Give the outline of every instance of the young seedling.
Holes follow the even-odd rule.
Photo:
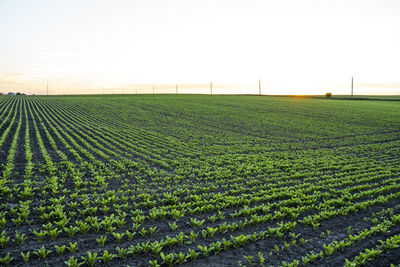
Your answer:
[[[171,247],[173,246],[178,242],[176,238],[174,237],[172,237],[172,238],[167,235],[166,237],[166,241],[163,243],[167,245],[167,247]]]
[[[89,251],[86,252],[87,256],[85,257],[82,256],[81,258],[91,267],[93,267],[97,259],[97,253],[93,253]]]
[[[25,253],[23,252],[21,252],[21,256],[24,262],[27,263],[29,260],[30,255],[30,251],[29,251]]]
[[[101,223],[100,223],[96,221],[94,221],[94,223],[93,221],[91,225],[93,229],[97,234],[99,232],[102,226]]]
[[[107,236],[100,236],[100,237],[96,239],[97,243],[102,247],[103,247],[107,238]]]
[[[169,223],[169,225],[172,231],[176,231],[178,227],[179,226],[175,223],[177,222],[172,222],[174,223]]]
[[[104,249],[103,254],[101,257],[101,261],[102,259],[104,263],[108,264],[113,258],[117,257],[116,255],[111,253],[111,254],[107,251],[109,250],[105,250]]]
[[[47,231],[45,231],[41,230],[40,232],[36,231],[36,230],[35,228],[32,232],[36,237],[37,241],[40,243],[42,243],[44,239],[47,234]]]
[[[14,219],[13,218],[11,219],[15,226],[18,227],[20,226],[23,221],[24,220],[20,217]]]
[[[129,241],[132,241],[133,237],[135,236],[136,232],[131,232],[127,230],[125,231],[127,232],[125,232],[127,236]]]
[[[258,257],[260,265],[260,266],[264,266],[265,259],[262,253],[263,252],[258,252]]]
[[[224,251],[228,251],[232,244],[232,242],[227,240],[224,238],[223,237],[223,241]]]
[[[20,234],[17,230],[15,233],[16,233],[15,237],[16,237],[17,244],[21,246],[25,241],[27,238],[25,234],[24,233]]]
[[[43,245],[42,247],[35,251],[33,253],[39,257],[39,258],[44,259],[53,251],[51,250],[44,249],[46,248]]]
[[[84,262],[80,262],[79,264],[78,259],[76,259],[72,256],[64,263],[69,267],[78,267],[84,264]]]
[[[165,244],[161,241],[162,242],[156,241],[150,244],[151,248],[152,251],[155,256],[159,254],[162,249],[164,245]]]
[[[64,251],[65,251],[66,245],[61,246],[55,245],[54,246],[54,247],[56,251],[57,254],[59,255],[63,255]]]
[[[162,253],[161,251],[160,255],[164,262],[168,267],[171,267],[174,261],[174,255],[173,253],[167,254],[169,255],[164,255],[163,251]]]
[[[143,249],[141,245],[139,244],[135,244],[137,245],[131,245],[129,248],[130,252],[131,251],[134,256],[138,256]]]
[[[146,237],[144,236],[146,235],[148,231],[143,227],[139,233],[140,233],[142,237]]]
[[[124,235],[125,237],[125,233],[120,234],[122,233],[112,233],[117,243],[120,243],[123,237]]]
[[[130,255],[130,251],[129,251],[125,248],[116,247],[117,254],[120,259],[124,259],[129,253]]]
[[[191,231],[188,236],[185,237],[189,239],[190,240],[185,243],[190,244],[191,244],[195,241],[198,236],[198,233],[193,233],[195,232]]]
[[[248,264],[253,265],[255,265],[254,261],[254,257],[249,255],[250,256],[243,256],[248,263]]]
[[[6,223],[6,219],[4,217],[0,219],[0,228],[3,229],[4,229]]]
[[[157,229],[157,226],[153,226],[155,227],[150,227],[149,230],[150,235],[152,236],[156,233]]]
[[[141,224],[139,223],[133,223],[132,226],[132,230],[134,231],[138,231],[139,228]]]
[[[90,225],[89,225],[85,222],[77,221],[76,223],[78,227],[79,232],[84,235],[84,234],[88,233],[88,232],[90,229],[91,228]]]
[[[79,230],[80,229],[76,226],[70,226],[68,227],[64,227],[64,231],[68,234],[69,237],[73,237]]]
[[[61,230],[59,230],[56,228],[53,229],[48,232],[48,233],[51,239],[51,240],[55,240],[55,239],[61,232]]]
[[[248,241],[249,237],[242,234],[242,235],[236,237],[232,236],[231,237],[232,242],[235,248],[238,248],[242,246]]]
[[[7,245],[10,239],[10,238],[6,236],[5,232],[4,230],[1,234],[0,240],[0,244],[3,249],[7,248]]]
[[[186,257],[187,259],[194,260],[197,258],[200,253],[199,253],[192,249],[189,249],[189,251]]]
[[[198,245],[199,250],[201,251],[203,255],[207,257],[209,255],[210,251],[207,246],[207,245],[204,246]]]
[[[221,250],[222,243],[218,241],[217,242],[211,243],[210,245],[210,249],[212,252],[213,250],[215,254],[218,254]]]
[[[69,244],[70,246],[66,248],[72,253],[75,253],[73,252],[77,251],[77,242],[73,243],[70,242]]]
[[[183,244],[184,242],[185,237],[186,237],[184,233],[182,232],[181,232],[175,236],[176,239],[179,244]]]
[[[5,266],[9,266],[14,259],[13,257],[10,257],[10,253],[7,253],[7,255],[1,258],[0,259],[0,263],[1,263]]]
[[[284,240],[284,244],[282,248],[284,250],[290,249],[289,248],[290,244],[285,241]]]
[[[182,252],[178,253],[174,253],[174,258],[176,259],[175,262],[177,264],[184,264],[182,263],[186,262],[186,257],[184,253]]]
[[[218,226],[217,228],[207,227],[207,231],[209,236],[212,237],[213,237],[216,232],[218,231]]]
[[[195,218],[190,218],[190,222],[191,226],[200,228],[203,224],[205,221],[206,220],[202,220],[200,221]]]
[[[228,231],[228,227],[226,222],[222,223],[224,224],[219,225],[219,228],[220,232],[224,234],[225,233]]]
[[[150,260],[149,262],[149,266],[152,267],[159,267],[160,266],[157,262],[157,260]]]
[[[310,261],[310,258],[307,256],[303,256],[302,258],[302,262],[304,266],[308,265]]]
[[[206,239],[208,234],[207,231],[208,230],[202,230],[201,232],[203,239]]]
[[[43,225],[43,227],[46,231],[50,231],[52,228],[52,223],[50,222],[48,223]]]

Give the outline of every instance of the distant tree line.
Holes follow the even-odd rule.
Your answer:
[[[21,92],[13,93],[15,92],[10,92],[6,94],[9,95],[27,95],[24,93],[19,93]],[[4,93],[0,92],[0,95],[6,95]]]

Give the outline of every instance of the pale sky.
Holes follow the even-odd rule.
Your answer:
[[[262,94],[323,94],[329,91],[335,94],[348,94],[352,75],[354,77],[356,94],[400,94],[400,0],[394,0],[220,0],[144,0],[140,1],[62,0],[0,0],[0,92],[19,91],[27,93],[45,93],[48,79],[51,94],[74,93],[133,93],[137,87],[139,92],[151,92],[153,84],[157,92],[174,92],[176,82],[182,92],[208,92],[209,82],[214,82],[214,93],[258,93],[258,79],[262,84]]]

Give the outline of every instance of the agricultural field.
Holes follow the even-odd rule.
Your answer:
[[[290,97],[179,95],[108,95],[102,96],[36,96],[0,97],[0,261],[5,266],[305,266],[387,266],[400,264],[400,101],[333,99]]]

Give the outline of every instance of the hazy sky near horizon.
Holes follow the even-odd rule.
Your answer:
[[[132,92],[134,87],[144,88],[156,83],[156,88],[166,92],[178,82],[180,87],[206,88],[211,80],[215,85],[215,92],[231,93],[258,93],[258,78],[262,81],[263,93],[278,94],[322,94],[328,91],[338,94],[348,93],[352,75],[355,79],[355,94],[400,94],[400,0],[198,0],[148,0],[144,1],[62,0],[0,0],[0,91],[20,90],[29,93],[44,93],[47,79],[52,93],[101,93],[110,88]]]

